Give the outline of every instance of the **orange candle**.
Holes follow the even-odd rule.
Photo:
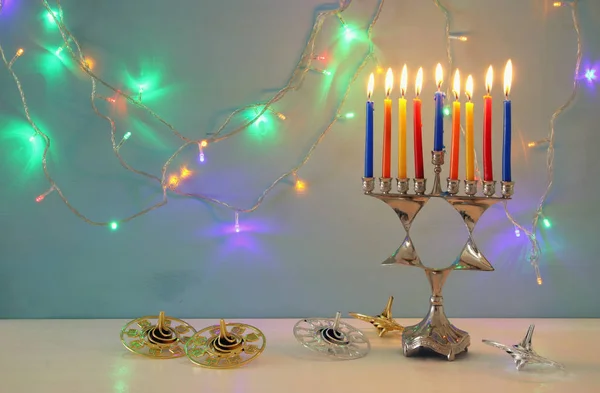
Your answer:
[[[450,164],[450,173],[449,178],[452,180],[457,180],[458,178],[459,159],[460,143],[460,133],[461,109],[459,100],[460,90],[460,76],[458,68],[455,74],[453,87],[453,91],[455,99],[453,103],[452,118],[452,138]]]
[[[385,88],[386,86],[386,98],[384,101],[384,129],[383,142],[382,165],[382,178],[391,178],[391,149],[392,135],[391,131],[392,119],[391,113],[392,101],[390,97],[393,83],[393,76],[392,69],[389,68],[386,75]]]

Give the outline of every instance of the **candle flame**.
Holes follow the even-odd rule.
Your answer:
[[[401,96],[404,97],[407,87],[407,68],[406,63],[403,67],[401,75],[400,88],[401,92]]]
[[[386,95],[389,96],[391,92],[393,84],[393,73],[391,68],[388,68],[386,75],[385,84]]]
[[[473,80],[472,75],[469,75],[467,79],[466,86],[466,94],[469,101],[470,101],[473,95]]]
[[[368,85],[367,93],[368,95],[368,99],[370,99],[373,93],[374,85],[374,75],[375,74],[371,73],[369,78]]]
[[[486,87],[488,95],[491,92],[493,79],[493,69],[491,65],[490,66],[486,75]]]
[[[457,100],[459,99],[460,91],[460,74],[458,68],[455,73],[454,81],[453,85],[453,89],[456,101]]]
[[[420,94],[422,88],[423,76],[423,71],[422,67],[419,69],[417,74],[415,88],[417,98]]]
[[[512,61],[509,59],[507,63],[505,68],[504,79],[504,86],[505,96],[508,98],[510,92],[512,79]]]
[[[436,84],[438,88],[438,90],[440,89],[443,82],[443,71],[442,67],[440,63],[438,63],[436,67],[435,78],[436,76]]]

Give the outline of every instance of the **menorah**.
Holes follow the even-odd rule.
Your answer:
[[[442,190],[440,178],[441,169],[444,162],[444,151],[432,151],[432,163],[434,167],[434,182],[430,193],[426,195],[426,179],[414,179],[414,194],[409,194],[409,179],[396,179],[398,192],[392,192],[392,178],[379,178],[379,193],[373,192],[375,187],[375,177],[363,177],[362,187],[365,194],[382,201],[392,208],[400,220],[407,234],[397,251],[383,262],[383,266],[402,265],[418,267],[424,270],[430,284],[432,292],[428,314],[418,324],[406,327],[402,334],[403,354],[409,358],[425,349],[446,356],[449,361],[454,360],[456,355],[467,351],[470,344],[470,337],[468,333],[452,325],[445,314],[443,304],[442,289],[450,273],[455,270],[494,271],[493,267],[476,246],[472,233],[478,221],[489,207],[497,203],[511,198],[514,192],[514,181],[501,181],[501,197],[495,196],[496,181],[483,181],[483,196],[478,196],[478,182],[474,180],[465,180],[465,195],[459,195],[460,181],[456,179],[447,179],[447,191]],[[418,255],[410,236],[410,228],[416,216],[431,198],[440,198],[448,202],[461,216],[468,230],[468,239],[458,258],[447,268],[431,268],[424,265]]]

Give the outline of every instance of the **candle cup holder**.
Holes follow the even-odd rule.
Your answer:
[[[432,163],[434,166],[434,181],[431,193],[430,195],[435,196],[442,194],[441,181],[440,176],[442,168],[441,168],[444,163],[444,157],[445,151],[432,151]]]
[[[373,177],[363,177],[362,180],[362,189],[365,194],[371,193],[374,190],[375,180]]]
[[[460,180],[456,179],[452,179],[448,178],[447,181],[447,193],[450,195],[455,195],[459,193],[459,190]]]
[[[469,196],[473,196],[477,194],[478,190],[478,185],[476,180],[466,180],[464,181],[465,187],[465,194]]]
[[[380,178],[380,189],[381,193],[386,194],[387,194],[391,191],[392,185],[392,179],[390,178]]]
[[[501,184],[501,192],[503,197],[506,198],[510,198],[513,196],[514,192],[514,182],[510,181],[502,181]]]
[[[409,189],[409,179],[405,178],[401,179],[402,178],[397,178],[397,189],[398,193],[403,195],[408,193]]]
[[[492,197],[495,193],[496,185],[496,181],[483,181],[483,194],[487,197]]]
[[[426,190],[426,183],[427,179],[423,178],[424,179],[414,179],[414,191],[416,195],[424,195],[424,194]]]
[[[444,312],[442,289],[450,273],[455,270],[494,271],[493,267],[479,250],[472,236],[473,231],[478,221],[488,208],[497,203],[508,199],[493,196],[481,197],[475,196],[477,189],[477,181],[465,181],[465,188],[470,194],[466,196],[453,195],[440,189],[438,194],[434,186],[432,193],[425,195],[425,179],[415,179],[415,194],[373,193],[365,194],[383,202],[392,208],[402,223],[405,233],[404,241],[393,254],[382,263],[383,266],[407,265],[423,269],[429,281],[432,293],[428,313],[419,324],[403,328],[402,337],[403,354],[408,358],[424,351],[432,352],[445,356],[450,362],[460,353],[469,351],[470,339],[469,334],[451,324]],[[410,236],[410,228],[416,216],[431,198],[440,198],[446,201],[459,213],[468,231],[468,239],[460,254],[449,267],[436,269],[425,266],[418,255]],[[436,167],[436,176],[440,175]]]

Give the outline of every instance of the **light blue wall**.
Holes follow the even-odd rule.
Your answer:
[[[298,196],[290,182],[279,184],[254,213],[240,215],[241,233],[233,233],[233,211],[170,194],[168,205],[124,224],[116,231],[89,225],[71,213],[55,192],[38,205],[33,199],[48,188],[39,159],[42,152],[27,140],[30,133],[14,82],[5,67],[0,67],[0,318],[127,318],[164,311],[179,317],[290,317],[334,315],[335,311],[378,312],[390,294],[395,296],[395,316],[423,316],[430,292],[423,272],[409,267],[383,268],[378,265],[394,250],[403,234],[399,222],[387,207],[360,194],[366,77],[375,68],[372,63],[358,76],[344,109],[358,113],[355,120],[337,122],[299,174],[307,183],[307,192]],[[215,130],[233,109],[271,97],[287,81],[297,61],[318,11],[337,7],[317,0],[183,1],[133,0],[64,0],[64,21],[94,62],[95,73],[127,92],[135,80],[152,80],[142,100],[189,138],[198,139]],[[555,181],[545,212],[554,225],[539,232],[543,254],[540,263],[545,285],[539,287],[527,259],[529,245],[526,236],[516,237],[500,206],[490,209],[475,233],[478,244],[496,268],[494,273],[462,272],[451,275],[444,291],[450,317],[600,317],[597,279],[600,275],[598,229],[598,115],[600,87],[582,84],[575,104],[556,123]],[[509,56],[514,63],[514,174],[518,191],[508,207],[527,227],[546,183],[545,149],[527,149],[526,143],[546,137],[551,114],[568,98],[577,48],[569,8],[553,9],[549,0],[447,0],[455,30],[469,33],[469,42],[453,42],[454,61],[464,75],[473,73],[476,86],[475,102],[480,110],[484,73],[490,63],[495,66],[495,171],[500,174],[501,69]],[[47,166],[70,203],[92,221],[108,221],[127,217],[161,200],[161,189],[152,182],[123,169],[112,152],[109,123],[94,114],[89,103],[90,81],[67,60],[63,64],[52,52],[62,44],[58,30],[45,25],[41,1],[6,0],[0,19],[0,42],[9,57],[21,46],[27,51],[12,67],[21,79],[33,118],[52,140]],[[186,164],[196,173],[183,185],[186,192],[199,192],[241,207],[250,207],[274,179],[296,165],[332,117],[351,76],[368,47],[362,42],[346,47],[340,42],[338,21],[330,17],[315,45],[332,58],[332,77],[310,72],[299,91],[290,93],[275,107],[288,118],[270,120],[271,131],[256,127],[206,149],[207,162],[198,164],[196,148],[188,148],[173,166]],[[424,97],[433,96],[433,72],[436,62],[446,63],[443,16],[432,1],[387,1],[373,35],[381,65],[398,70],[406,62],[411,72],[411,86],[417,66],[425,67]],[[128,131],[134,133],[120,151],[131,165],[159,176],[162,164],[181,144],[167,128],[131,105],[98,102],[99,110],[115,118],[118,138]],[[431,203],[415,223],[413,238],[424,261],[452,262],[467,234],[458,216],[445,205]],[[600,2],[581,0],[580,15],[584,49],[583,67],[600,63]],[[364,27],[375,11],[376,1],[355,1],[343,15],[348,22]],[[432,145],[432,100],[424,99],[425,151]],[[376,150],[380,148],[382,78],[378,77]],[[481,113],[476,114],[476,144],[480,146]]]

